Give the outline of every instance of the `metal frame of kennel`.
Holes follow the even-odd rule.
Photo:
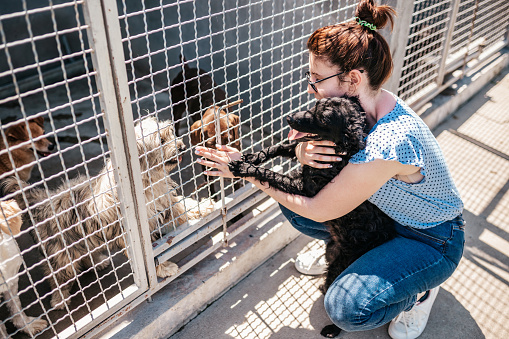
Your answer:
[[[210,0],[179,0],[165,3],[161,0],[134,1],[126,0],[48,0],[48,6],[29,8],[26,0],[20,0],[22,9],[6,14],[0,13],[0,48],[7,56],[7,69],[0,69],[0,77],[11,77],[13,86],[0,85],[0,105],[16,103],[21,107],[21,122],[36,114],[50,119],[51,131],[46,131],[47,136],[55,136],[75,128],[77,143],[67,147],[56,138],[57,153],[49,156],[61,162],[62,172],[45,176],[44,158],[35,163],[42,176],[33,186],[42,183],[50,196],[47,181],[60,177],[69,184],[69,170],[83,169],[88,183],[95,178],[88,171],[87,164],[110,157],[114,165],[116,184],[111,190],[117,190],[120,197],[121,219],[127,241],[128,261],[112,269],[119,292],[106,296],[112,286],[102,287],[96,266],[88,271],[97,277],[102,303],[89,305],[85,291],[92,285],[81,286],[74,296],[82,294],[87,314],[74,318],[76,309],[66,308],[64,315],[50,317],[51,310],[41,300],[48,296],[36,294],[40,282],[31,278],[32,266],[24,261],[20,275],[26,274],[31,282],[20,294],[32,288],[37,298],[26,309],[38,303],[46,319],[51,319],[49,329],[36,337],[91,337],[110,323],[118,315],[141,303],[230,240],[276,209],[277,204],[268,204],[268,198],[250,184],[235,190],[231,182],[219,191],[222,197],[211,214],[170,231],[154,242],[146,225],[151,217],[147,214],[134,126],[136,121],[147,115],[166,117],[174,102],[163,98],[170,95],[172,77],[182,68],[182,64],[171,62],[180,54],[187,55],[187,63],[206,69],[213,80],[226,90],[229,100],[244,99],[243,107],[236,107],[232,112],[248,118],[241,121],[241,138],[247,146],[244,151],[255,150],[283,139],[284,125],[281,113],[306,107],[311,102],[302,82],[306,62],[305,39],[317,27],[352,18],[357,1],[299,0],[277,2],[261,0],[214,1]],[[504,0],[392,0],[383,2],[394,6],[398,12],[395,31],[387,36],[394,58],[394,73],[386,88],[396,93],[417,109],[502,49],[507,43],[509,4]],[[181,187],[192,187],[193,194],[207,195],[207,186],[200,187],[196,179],[202,174],[192,164],[180,164],[175,174]],[[184,257],[177,275],[162,280],[157,278],[155,266],[179,255]],[[21,19],[27,27],[26,37],[10,41],[2,23]],[[18,66],[8,52],[27,44],[34,59]],[[55,39],[57,55],[39,61],[39,42]],[[60,29],[56,13],[71,9],[77,25]],[[52,23],[48,32],[32,31],[32,20],[38,15],[46,15]],[[97,136],[81,140],[80,127],[88,122],[97,124]],[[24,100],[33,95],[42,95],[43,110],[27,108]],[[55,114],[69,109],[74,122],[68,127],[59,125]],[[65,153],[77,149],[84,163],[66,166]],[[80,121],[78,111],[82,102],[88,102],[93,116]],[[86,157],[84,149],[94,142],[100,144],[100,154]],[[65,104],[53,104],[52,96],[56,90],[65,91]],[[271,164],[275,169],[287,171],[296,164],[286,161]],[[76,85],[86,81],[88,93],[76,99]],[[117,276],[124,264],[130,269],[126,278]],[[15,123],[0,124],[3,143],[7,139],[3,130]],[[69,40],[80,41],[77,49],[69,46]],[[217,233],[228,220],[228,232]],[[27,73],[37,74],[24,80],[17,77]],[[188,132],[190,125],[189,117],[183,117]],[[193,254],[185,252],[196,247],[199,251]],[[132,277],[127,287],[120,284]],[[104,132],[99,125],[99,119],[104,122]],[[50,67],[57,65],[57,76]],[[261,212],[252,210],[263,205]],[[158,231],[169,226],[160,224]]]
[[[388,1],[403,15],[398,15],[396,26],[396,34],[387,38],[392,41],[391,46],[395,66],[393,75],[386,88],[397,94],[416,110],[422,107],[433,98],[449,87],[487,62],[507,44],[507,29],[509,22],[506,15],[509,8],[507,1],[501,0],[416,0],[412,2],[396,1]],[[398,46],[395,42],[407,39],[406,46]],[[398,25],[404,29],[398,31]]]

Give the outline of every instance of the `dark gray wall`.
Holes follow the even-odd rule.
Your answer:
[[[0,73],[11,69],[8,63],[8,55],[10,55],[12,66],[15,69],[54,59],[59,57],[58,42],[63,56],[83,50],[81,44],[87,49],[88,45],[85,28],[82,29],[83,39],[79,39],[79,31],[44,38],[33,42],[27,41],[21,44],[7,48],[5,48],[5,43],[20,41],[30,37],[29,28],[32,32],[32,36],[39,37],[49,33],[55,32],[55,24],[58,31],[84,26],[84,20],[79,6],[73,7],[58,8],[53,10],[54,21],[50,10],[5,19],[0,22],[1,27],[0,42]],[[15,76],[22,92],[42,86],[37,78],[38,74],[37,67],[26,71],[16,72]],[[58,60],[39,67],[47,84],[63,79],[61,68],[61,62]],[[24,12],[22,1],[5,0],[0,2],[0,14]],[[0,98],[11,96],[15,93],[12,86],[14,80],[13,74],[0,77]],[[69,65],[78,62],[83,63],[83,57],[73,57],[64,61],[64,67],[69,75],[84,72],[83,66],[79,67]],[[27,10],[48,6],[48,1],[34,0],[26,0]],[[55,0],[52,5],[57,5],[68,1],[62,0]]]

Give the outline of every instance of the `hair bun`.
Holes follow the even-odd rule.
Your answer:
[[[394,9],[387,5],[382,5],[378,6],[374,0],[361,0],[357,7],[355,11],[355,16],[377,27],[375,29],[380,29],[386,26],[387,22],[390,22],[392,30],[394,24],[393,17],[396,13]]]

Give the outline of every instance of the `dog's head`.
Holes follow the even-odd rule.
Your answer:
[[[181,153],[185,151],[185,146],[180,138],[176,137],[174,131],[171,120],[159,121],[152,117],[147,117],[139,121],[135,126],[135,131],[137,142],[138,153],[140,157],[141,170],[144,172],[148,170],[153,171],[160,171],[163,175],[162,166],[164,166],[167,172],[174,169],[182,158]]]
[[[289,135],[290,140],[306,141],[311,140],[326,140],[333,141],[336,145],[336,151],[345,152],[349,155],[353,155],[364,147],[364,140],[368,132],[366,124],[366,115],[357,98],[344,96],[343,97],[329,98],[318,100],[313,108],[306,111],[297,112],[289,115],[287,120],[292,130]]]
[[[22,222],[21,211],[18,205],[15,200],[0,201],[0,228],[2,232],[8,235],[15,235],[20,233]]]
[[[9,148],[11,148],[29,153],[33,155],[32,143],[27,143],[30,139],[30,135],[31,135],[37,154],[42,157],[48,156],[54,148],[54,145],[46,138],[41,136],[45,134],[43,123],[44,125],[44,118],[42,117],[28,118],[28,126],[30,133],[27,129],[27,124],[23,121],[7,128],[5,132]],[[5,148],[3,144],[1,148]],[[14,146],[21,145],[18,147]]]
[[[214,111],[219,108],[217,106],[207,109],[201,120],[197,120],[191,127],[191,131],[190,136],[192,145],[203,145],[209,148],[216,148],[216,123],[214,115]],[[228,144],[233,147],[240,150],[239,127],[239,117],[234,114],[227,114],[223,109],[220,113],[220,118],[221,144],[225,145]]]

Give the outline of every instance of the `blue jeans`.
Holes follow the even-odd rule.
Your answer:
[[[429,229],[418,229],[405,226],[395,222],[397,237],[370,251],[357,260],[340,275],[329,288],[324,299],[325,308],[332,321],[340,328],[347,331],[361,331],[373,329],[386,324],[403,311],[409,310],[415,303],[417,294],[438,286],[451,276],[458,265],[463,253],[464,243],[464,221],[461,215]],[[329,233],[325,225],[300,216],[282,206],[280,207],[284,215],[296,229],[309,236],[327,241]]]

